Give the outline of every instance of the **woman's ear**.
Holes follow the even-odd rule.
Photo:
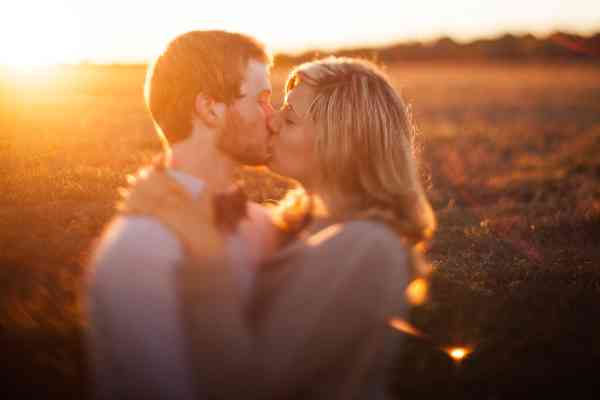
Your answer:
[[[199,92],[195,99],[194,106],[194,110],[204,124],[211,128],[219,128],[224,125],[225,113],[225,104],[214,100],[214,99]]]

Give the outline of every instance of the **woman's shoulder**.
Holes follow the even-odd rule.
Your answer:
[[[341,255],[382,259],[389,258],[404,258],[406,250],[399,237],[392,229],[382,222],[366,219],[357,219],[328,225],[306,239],[307,245],[318,246],[325,252],[339,253]]]
[[[370,219],[354,219],[328,225],[317,232],[312,236],[330,236],[339,240],[349,240],[360,239],[364,242],[383,242],[392,245],[397,246],[401,245],[400,238],[391,227],[382,222]]]
[[[378,239],[389,240],[399,244],[399,237],[393,230],[393,229],[386,224],[382,222],[371,219],[364,219],[355,219],[347,221],[343,223],[343,230],[349,235],[357,235],[375,237]]]

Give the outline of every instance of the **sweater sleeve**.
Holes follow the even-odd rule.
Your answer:
[[[247,202],[247,208],[248,218],[241,222],[239,228],[239,235],[249,250],[249,257],[254,265],[256,266],[268,259],[275,253],[279,245],[280,238],[280,234],[273,221],[269,212],[265,207],[253,202]]]

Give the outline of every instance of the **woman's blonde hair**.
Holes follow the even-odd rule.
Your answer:
[[[381,220],[393,229],[410,248],[417,247],[431,238],[436,226],[435,217],[420,180],[415,147],[416,130],[411,121],[407,107],[382,70],[372,63],[364,60],[332,57],[299,65],[290,72],[286,85],[287,93],[300,84],[308,85],[316,94],[307,112],[314,122],[317,132],[315,145],[325,186],[333,188],[341,195],[353,199],[352,209],[348,211],[347,218],[369,218]],[[279,214],[282,221],[295,221],[287,226],[293,231],[300,228],[298,212],[307,212],[308,208],[297,204],[307,204],[296,192],[292,194],[297,201],[285,200]]]

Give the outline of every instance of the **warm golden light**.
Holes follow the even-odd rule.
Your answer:
[[[420,337],[424,337],[424,334],[422,333],[416,328],[411,324],[405,320],[398,318],[393,318],[388,321],[390,326],[397,330],[412,336]]]
[[[407,299],[411,304],[415,305],[419,305],[423,303],[427,300],[428,290],[429,285],[426,279],[422,278],[417,278],[410,283],[405,291]]]
[[[513,31],[529,31],[535,34],[546,34],[558,28],[589,34],[598,29],[599,2],[590,0],[532,0],[528,2],[514,2],[513,6],[506,6],[504,2],[473,8],[470,0],[447,2],[436,2],[435,13],[431,13],[431,2],[414,2],[408,7],[401,2],[371,0],[368,7],[348,7],[345,1],[304,0],[301,7],[294,7],[293,13],[285,6],[266,6],[260,2],[245,2],[224,0],[209,3],[172,0],[166,3],[110,0],[96,1],[54,0],[21,0],[4,2],[0,9],[0,33],[2,40],[0,64],[23,67],[42,66],[49,64],[77,62],[83,59],[94,62],[144,62],[156,55],[170,39],[183,32],[200,29],[222,29],[247,33],[266,43],[269,48],[278,52],[302,52],[308,50],[387,45],[397,41],[434,40],[443,34],[461,41]],[[469,15],[469,23],[465,24],[457,15]],[[358,20],[365,29],[356,29]],[[336,15],[334,30],[331,15]],[[400,15],[403,23],[397,23]]]
[[[459,362],[461,361],[470,354],[473,350],[467,347],[452,347],[450,348],[444,349],[444,350],[454,361]]]
[[[79,61],[79,31],[76,20],[63,5],[62,9],[59,4],[48,2],[24,2],[12,2],[9,7],[2,7],[1,13],[3,14],[0,26],[0,34],[3,39],[2,50],[0,54],[0,64],[16,70],[36,70],[49,65]]]
[[[318,246],[330,239],[339,233],[341,229],[341,224],[336,224],[328,227],[307,239],[306,242],[309,246]]]

